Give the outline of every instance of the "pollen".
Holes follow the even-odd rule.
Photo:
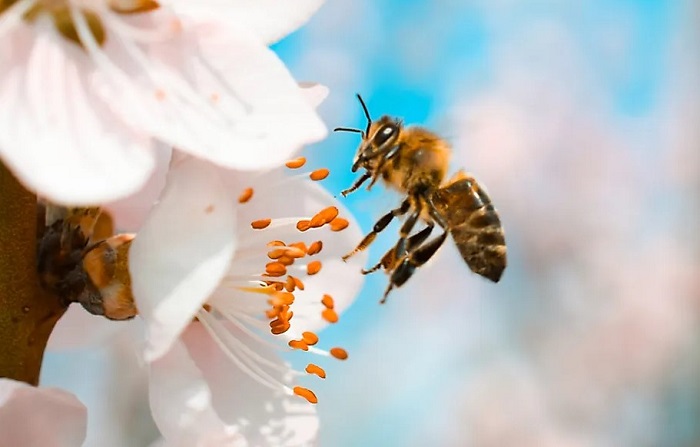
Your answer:
[[[251,222],[251,227],[254,229],[263,229],[267,228],[270,224],[271,223],[271,219],[267,218],[268,219],[262,219]]]
[[[238,202],[242,204],[247,202],[253,197],[254,189],[249,187],[244,190],[243,191],[239,196],[238,198]]]
[[[297,169],[303,166],[306,162],[306,158],[304,157],[298,157],[300,158],[292,159],[285,163],[285,166],[291,169]]]
[[[322,316],[327,322],[332,323],[337,323],[339,319],[338,315],[335,310],[326,308],[322,312]]]
[[[330,354],[337,359],[342,360],[346,360],[348,357],[347,351],[344,349],[339,347],[335,347],[335,348],[330,349]]]
[[[288,345],[293,349],[297,349],[305,351],[309,351],[308,345],[302,340],[289,340]]]
[[[349,223],[348,220],[340,217],[337,217],[330,222],[330,226],[332,231],[341,231],[348,227]]]
[[[311,221],[309,220],[301,220],[297,222],[296,227],[299,231],[304,232],[308,230],[311,226]]]
[[[315,394],[310,390],[309,389],[298,386],[297,386],[293,388],[294,395],[295,394],[305,399],[310,403],[315,404],[319,401],[318,400]]]
[[[323,243],[319,240],[320,241],[316,241],[309,245],[308,249],[306,254],[310,256],[317,254],[321,251],[323,247]]]
[[[319,338],[315,333],[308,331],[306,331],[302,333],[302,338],[304,342],[308,345],[312,346],[319,342]]]
[[[311,363],[310,362],[305,369],[306,372],[310,374],[314,374],[323,379],[327,378],[326,377],[326,372],[322,368],[317,365]]]
[[[307,266],[307,274],[310,275],[314,275],[318,273],[321,269],[322,265],[320,261],[311,261]]]
[[[310,179],[314,181],[319,181],[324,179],[327,178],[330,172],[329,169],[325,168],[321,168],[314,171],[309,175]]]
[[[334,302],[333,298],[329,295],[328,294],[324,294],[322,299],[321,302],[327,309],[333,309],[334,307]]]
[[[269,276],[276,277],[282,276],[286,274],[286,266],[279,262],[271,262],[266,265],[265,271]]]

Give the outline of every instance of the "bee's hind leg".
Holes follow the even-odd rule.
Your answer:
[[[359,252],[365,250],[374,240],[379,232],[383,231],[395,217],[405,214],[410,208],[410,201],[405,200],[400,207],[392,210],[380,218],[375,224],[372,231],[366,235],[354,250],[342,257],[342,261],[347,261],[347,259]]]
[[[385,270],[389,270],[395,263],[396,259],[400,259],[410,253],[423,243],[431,233],[435,225],[432,222],[427,226],[408,238],[405,244],[405,249],[401,252],[399,252],[398,243],[386,252],[378,263],[370,269],[362,270],[362,274],[369,274],[374,272],[383,267]]]
[[[423,245],[417,248],[409,254],[404,256],[390,276],[390,282],[380,303],[384,304],[390,292],[394,287],[400,287],[412,276],[416,269],[424,264],[434,255],[444,242],[448,235],[448,231],[444,231],[441,235]]]

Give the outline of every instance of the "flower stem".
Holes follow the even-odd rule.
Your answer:
[[[40,287],[37,275],[36,253],[37,239],[36,196],[23,187],[4,164],[0,160],[0,373],[0,377],[10,378],[34,385],[38,384],[43,354],[50,334],[54,326],[66,309],[59,298],[46,292]]]

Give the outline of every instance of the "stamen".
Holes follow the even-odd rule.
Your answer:
[[[286,246],[286,244],[282,241],[277,240],[273,240],[273,241],[268,242],[267,246],[269,247],[280,246]]]
[[[327,378],[326,377],[326,372],[320,367],[314,364],[310,363],[305,369],[306,372],[310,374],[314,374],[323,379]]]
[[[341,360],[345,360],[349,357],[345,349],[339,347],[335,347],[335,348],[330,349],[330,354],[337,359]]]
[[[293,349],[297,349],[305,351],[308,351],[309,349],[308,345],[302,340],[289,340],[288,345]]]
[[[311,221],[309,220],[299,220],[296,225],[296,227],[299,231],[303,232],[307,231],[310,227]]]
[[[294,292],[296,287],[295,283],[292,277],[288,275],[287,279],[284,286],[285,290],[291,293],[292,292]]]
[[[292,293],[286,292],[276,292],[273,296],[268,302],[271,306],[275,307],[280,306],[284,306],[284,305],[288,306],[294,303],[295,297]]]
[[[253,197],[254,189],[249,187],[244,190],[240,195],[238,199],[238,202],[242,204],[247,202]]]
[[[318,273],[321,269],[322,265],[320,261],[311,261],[307,266],[307,274],[310,275],[314,275]]]
[[[319,401],[318,400],[315,394],[310,390],[309,389],[298,386],[297,386],[293,388],[294,395],[295,394],[306,399],[309,403],[315,404]]]
[[[349,223],[346,219],[339,217],[337,217],[330,222],[330,226],[332,231],[341,231],[348,227]]]
[[[337,323],[339,319],[338,315],[334,309],[324,309],[322,312],[322,317],[328,322],[334,324],[332,323]]]
[[[254,229],[263,229],[267,228],[270,224],[271,223],[271,219],[267,218],[268,219],[262,219],[251,222],[251,227]]]
[[[306,244],[304,242],[300,241],[301,242],[296,242],[288,245],[291,247],[303,252],[303,255],[298,257],[302,257],[306,254],[307,250]]]
[[[307,251],[307,255],[311,256],[317,254],[321,251],[323,247],[323,243],[319,240],[314,242],[309,246]]]
[[[302,333],[302,338],[305,343],[312,346],[318,343],[319,338],[318,337],[315,333],[308,331],[306,331]]]
[[[284,165],[287,167],[291,169],[297,169],[303,166],[306,162],[306,158],[304,157],[300,157],[292,160],[290,160]]]
[[[330,172],[329,169],[325,168],[321,168],[316,170],[311,173],[310,172],[309,178],[314,181],[319,181],[324,179],[327,178]]]
[[[286,255],[281,257],[276,261],[286,266],[289,266],[293,264],[295,259],[293,257],[287,256]]]
[[[322,299],[321,301],[324,306],[328,309],[333,309],[334,307],[334,302],[333,298],[329,295],[328,294],[324,294]]]

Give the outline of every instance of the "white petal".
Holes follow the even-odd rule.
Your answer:
[[[327,97],[329,93],[329,88],[321,84],[315,83],[309,83],[303,82],[298,84],[302,89],[302,93],[303,93],[307,101],[312,107],[317,108]]]
[[[308,244],[321,239],[324,247],[318,255],[303,258],[288,270],[291,274],[299,277],[305,284],[305,291],[295,291],[294,320],[292,326],[293,332],[318,329],[326,324],[320,315],[323,308],[320,303],[323,294],[329,294],[334,298],[337,312],[342,312],[353,300],[363,285],[364,277],[359,271],[366,265],[367,251],[357,254],[344,263],[341,257],[353,249],[362,237],[359,226],[349,211],[320,185],[305,179],[286,177],[280,169],[255,177],[242,172],[232,173],[225,178],[231,191],[241,191],[247,187],[254,187],[254,196],[249,202],[238,207],[237,215],[240,244],[238,250],[247,251],[258,247],[264,255],[264,246],[268,241],[278,239],[288,243],[302,241]],[[345,230],[338,232],[330,231],[329,226],[300,233],[293,223],[283,228],[273,228],[275,220],[289,217],[309,218],[328,206],[337,206],[340,216],[347,219],[350,224]],[[313,276],[306,276],[304,264],[317,259],[323,263],[321,272]],[[273,218],[271,228],[264,230],[252,230],[250,222],[263,218]],[[240,275],[260,273],[269,260],[262,256],[258,265],[254,263],[246,267],[254,269],[250,271],[239,271]]]
[[[150,138],[127,127],[92,91],[90,62],[76,45],[69,44],[49,29],[34,33],[28,27],[20,26],[0,42],[0,128],[0,157],[28,188],[56,202],[71,204],[92,204],[119,198],[135,191],[147,180],[154,164]]]
[[[165,355],[150,364],[149,369],[149,399],[154,420],[164,438],[158,445],[175,447],[236,446],[247,446],[244,438],[236,432],[235,428],[226,426],[221,420],[212,407],[210,390],[182,343],[177,341]]]
[[[173,161],[161,201],[156,205],[132,244],[129,260],[134,296],[140,314],[146,322],[148,337],[146,359],[155,359],[166,351],[216,287],[229,265],[235,246],[235,218],[233,205],[215,167],[206,162],[188,157],[181,157]]]
[[[73,447],[81,445],[85,438],[87,426],[87,410],[74,395],[55,388],[39,388],[30,386],[24,383],[2,378],[0,382],[0,437],[3,445],[29,447],[56,447],[60,446]]]
[[[303,145],[317,141],[326,135],[325,127],[282,62],[250,32],[222,26],[217,21],[197,23],[183,22],[167,41],[151,43],[146,54],[144,49],[128,43],[128,34],[109,40],[105,46],[105,52],[116,65],[109,68],[110,62],[96,53],[93,57],[104,67],[97,81],[103,96],[134,126],[184,151],[226,167],[249,169],[278,165]]]
[[[211,390],[213,406],[221,419],[226,423],[233,426],[242,433],[251,445],[299,446],[312,444],[317,435],[319,424],[314,406],[297,396],[288,396],[261,385],[234,365],[213,342],[200,323],[193,323],[182,336],[192,357],[204,376]],[[252,347],[259,355],[276,364],[283,371],[290,371],[276,352],[257,343]],[[271,371],[280,382],[288,379],[282,371]]]
[[[210,16],[215,14],[219,20],[227,20],[230,27],[245,27],[253,31],[263,42],[270,44],[275,42],[302,26],[322,6],[323,0],[202,0],[195,2],[188,0],[170,0],[165,3],[173,6],[177,12],[186,15],[201,14]]]

